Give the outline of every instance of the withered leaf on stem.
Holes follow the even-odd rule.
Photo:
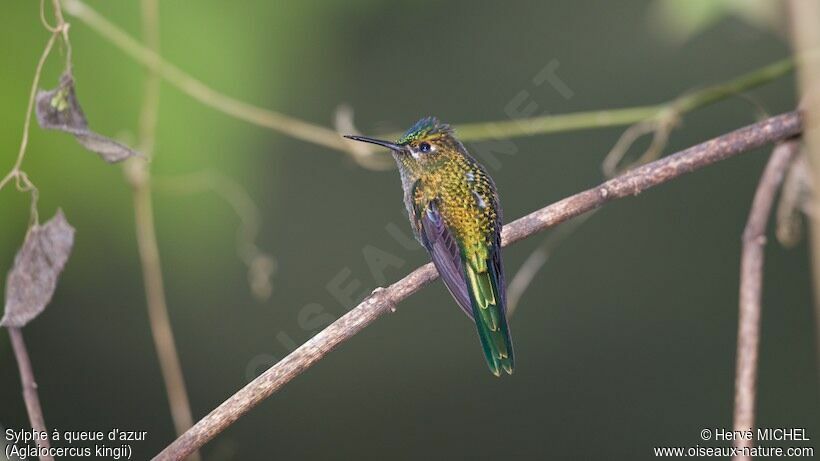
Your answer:
[[[814,207],[812,177],[806,153],[802,151],[792,162],[783,181],[780,198],[776,214],[776,235],[779,242],[787,248],[795,247],[803,237],[803,215],[809,215]]]
[[[8,327],[23,327],[42,312],[50,301],[55,290],[58,278],[63,269],[70,254],[74,240],[74,229],[66,220],[62,211],[58,210],[55,216],[43,225],[36,225],[30,229],[22,246],[15,258],[14,264],[7,277],[5,292],[5,310],[0,325]]]
[[[36,117],[41,128],[58,130],[73,134],[79,143],[89,150],[96,153],[106,161],[110,163],[115,163],[140,154],[127,146],[94,132],[89,129],[87,120],[77,99],[74,87],[74,81],[71,73],[64,73],[61,78],[59,86],[51,91],[39,90],[36,99]]]

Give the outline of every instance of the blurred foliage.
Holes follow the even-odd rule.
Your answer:
[[[785,33],[785,16],[784,3],[765,0],[653,0],[648,17],[650,26],[656,33],[670,41],[677,43],[684,42],[729,17],[734,17],[762,30],[767,30],[780,34]]]

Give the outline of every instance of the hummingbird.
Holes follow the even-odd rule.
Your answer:
[[[512,374],[514,366],[513,346],[506,317],[506,293],[501,255],[502,212],[494,182],[483,167],[468,152],[449,125],[442,123],[435,117],[426,117],[418,121],[395,142],[362,136],[344,136],[349,139],[378,145],[389,149],[398,165],[404,194],[404,200],[415,237],[427,250],[445,285],[464,313],[475,322],[485,358],[491,372],[498,377],[503,372]]]

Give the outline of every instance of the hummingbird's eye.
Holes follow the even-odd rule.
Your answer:
[[[429,153],[431,150],[431,146],[430,144],[426,142],[423,142],[419,144],[419,151],[423,153]]]

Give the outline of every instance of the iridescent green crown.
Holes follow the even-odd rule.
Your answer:
[[[441,123],[436,117],[429,116],[419,120],[410,128],[406,132],[397,142],[399,145],[405,145],[419,139],[438,134],[452,134],[452,130],[448,124]]]

